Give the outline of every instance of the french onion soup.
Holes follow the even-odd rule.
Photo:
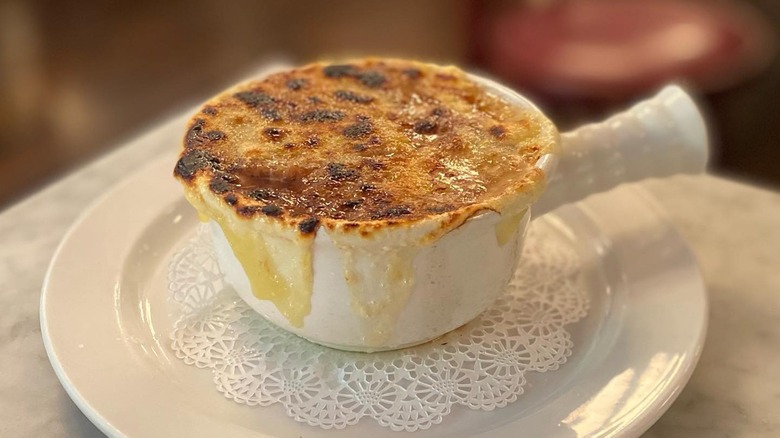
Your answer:
[[[190,120],[174,175],[184,186],[186,197],[204,221],[214,221],[220,227],[258,299],[271,301],[293,327],[301,327],[311,310],[313,241],[323,231],[342,252],[343,274],[350,291],[351,309],[373,327],[364,336],[377,342],[390,331],[414,284],[412,262],[419,247],[432,244],[480,212],[496,211],[502,218],[496,227],[496,240],[502,245],[515,230],[522,214],[544,189],[545,175],[534,164],[556,146],[556,131],[540,113],[515,106],[494,95],[457,68],[390,59],[365,59],[343,64],[313,64],[270,75],[263,79],[242,83],[208,101]]]

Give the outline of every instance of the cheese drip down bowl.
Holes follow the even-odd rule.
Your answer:
[[[657,96],[607,120],[560,136],[552,123],[530,101],[495,82],[448,67],[391,59],[365,59],[343,64],[311,64],[238,85],[208,101],[190,121],[174,173],[184,186],[185,196],[211,231],[220,267],[241,298],[270,322],[319,344],[346,350],[377,351],[401,348],[429,341],[470,321],[492,304],[503,292],[517,264],[533,203],[537,214],[624,182],[650,177],[702,171],[707,155],[706,130],[695,104],[680,88],[670,86]]]

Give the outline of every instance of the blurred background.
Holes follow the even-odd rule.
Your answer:
[[[712,165],[713,171],[780,188],[780,63],[775,55],[780,25],[780,0],[506,0],[282,1],[105,1],[0,0],[0,209],[178,111],[188,108],[271,60],[283,59],[294,63],[356,55],[390,55],[457,64],[493,75],[536,100],[563,130],[593,120],[653,92],[665,81],[676,80],[696,90],[708,112],[717,149]]]

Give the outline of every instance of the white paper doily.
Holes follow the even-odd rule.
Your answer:
[[[589,300],[580,275],[580,261],[575,250],[544,221],[535,221],[529,230],[520,264],[506,294],[476,320],[428,344],[399,351],[368,354],[338,351],[310,343],[267,322],[247,306],[223,280],[207,231],[203,228],[174,256],[169,269],[170,300],[181,315],[171,335],[174,353],[187,364],[211,370],[218,391],[238,403],[265,406],[280,402],[294,420],[327,429],[347,427],[366,416],[393,430],[416,431],[440,423],[455,405],[489,411],[515,401],[523,393],[526,373],[554,371],[567,361],[573,346],[565,326],[583,318],[587,313]]]

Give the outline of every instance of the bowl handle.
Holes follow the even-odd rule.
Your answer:
[[[602,192],[624,183],[685,173],[691,174],[703,172],[708,158],[708,135],[703,116],[692,98],[680,86],[672,85],[664,88],[657,95],[599,123],[585,125],[561,136],[561,149],[556,168],[549,179],[548,187],[542,197],[534,206],[534,215],[538,216],[565,204],[581,200],[592,194]]]

